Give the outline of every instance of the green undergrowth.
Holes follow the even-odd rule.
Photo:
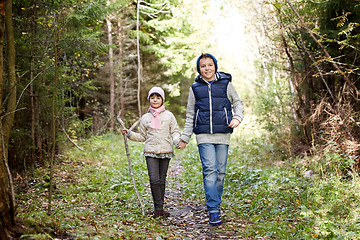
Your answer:
[[[137,186],[145,206],[145,216],[143,216],[130,177],[122,136],[110,133],[79,142],[84,151],[71,146],[66,148],[62,156],[57,159],[55,170],[55,187],[51,210],[51,214],[47,214],[48,204],[48,169],[37,169],[34,178],[26,179],[26,183],[17,183],[18,218],[27,228],[27,234],[23,235],[22,239],[49,239],[53,238],[76,239],[189,239],[180,233],[174,232],[169,225],[151,218],[152,204],[145,161],[142,154],[143,144],[129,141],[133,170],[136,177]],[[360,190],[359,178],[354,174],[345,179],[334,173],[320,173],[315,169],[308,175],[309,169],[301,158],[283,160],[272,151],[271,147],[259,139],[244,141],[238,139],[233,141],[229,151],[229,158],[222,207],[225,230],[241,229],[237,239],[360,239],[359,196]],[[183,195],[190,202],[204,203],[201,167],[195,143],[191,143],[185,150],[176,150],[176,156],[183,168],[182,174],[179,178]]]

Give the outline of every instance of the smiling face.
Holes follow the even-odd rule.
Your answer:
[[[163,101],[161,96],[159,94],[153,93],[155,94],[151,94],[149,98],[150,106],[156,109],[157,108],[158,108],[162,105]]]
[[[215,70],[215,66],[214,62],[211,57],[207,57],[200,59],[199,64],[200,73],[202,76],[206,81],[210,81],[214,80]]]

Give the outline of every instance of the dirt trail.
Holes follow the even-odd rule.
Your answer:
[[[180,165],[180,160],[174,158],[168,171],[166,197],[166,209],[170,212],[171,216],[169,218],[161,220],[163,224],[167,226],[182,239],[204,239],[208,240],[213,239],[241,239],[241,232],[242,230],[238,223],[234,225],[226,216],[226,213],[222,213],[222,217],[223,223],[219,226],[211,226],[208,222],[208,217],[205,205],[205,202],[191,202],[183,197],[181,190],[182,188],[181,184],[178,180],[178,178],[182,173],[183,168]],[[201,188],[199,191],[203,191]]]

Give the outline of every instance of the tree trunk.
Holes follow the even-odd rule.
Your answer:
[[[12,17],[12,1],[5,0],[5,22],[7,45],[7,50],[8,72],[8,78],[9,86],[8,84],[9,95],[6,113],[4,117],[3,124],[3,131],[5,150],[7,156],[8,142],[9,144],[10,135],[13,124],[16,107],[16,86],[15,63],[15,44],[13,32]]]
[[[34,91],[33,84],[32,80],[34,76],[33,75],[33,71],[34,71],[33,67],[34,63],[33,56],[33,43],[31,46],[30,75],[30,82],[31,80],[30,87],[30,97],[31,117],[31,143],[33,147],[31,149],[31,158],[28,165],[32,174],[35,164],[35,148],[34,148],[36,143],[35,142],[35,106]]]
[[[138,113],[140,119],[141,117],[141,101],[140,97],[141,81],[141,64],[140,53],[140,49],[139,30],[139,12],[141,1],[142,0],[138,0],[137,7],[137,22],[136,26],[137,36],[137,50],[138,68],[137,74],[138,78],[137,94],[138,108]]]
[[[36,144],[36,154],[37,160],[41,163],[43,163],[44,162],[43,157],[43,150],[42,137],[42,133],[40,125],[40,114],[38,101],[36,101],[36,99],[37,91],[35,90],[33,94],[34,94],[33,100],[34,98],[34,116],[35,128],[35,132],[36,140],[35,138]]]
[[[7,156],[7,145],[4,141],[4,138],[10,136],[4,136],[2,122],[0,122],[0,133],[3,133],[0,138],[0,239],[5,240],[10,239],[14,239],[16,231],[15,210],[15,203],[10,172],[8,167]],[[2,100],[3,78],[4,73],[3,64],[3,51],[4,31],[5,27],[4,23],[7,22],[6,25],[7,31],[11,30],[7,35],[7,40],[13,43],[8,43],[9,47],[11,53],[15,54],[14,47],[14,39],[12,35],[12,21],[7,18],[12,18],[12,0],[5,0],[5,6],[3,0],[0,3],[1,10],[0,19],[0,106],[2,106]],[[12,65],[11,69],[15,70],[14,65],[15,63],[15,59],[14,54],[9,60],[9,64]],[[10,125],[10,129],[6,130],[10,132],[12,124],[12,121],[8,121],[8,128]],[[15,71],[11,75],[11,77],[9,72],[9,77],[15,78]],[[15,109],[16,100],[15,98],[14,105]],[[6,11],[6,17],[3,16]],[[11,84],[15,85],[14,83]]]
[[[109,52],[109,68],[110,88],[110,104],[109,108],[110,116],[110,129],[113,130],[114,128],[115,108],[115,87],[114,70],[113,51],[113,46],[112,48],[113,43],[112,36],[112,24],[110,20],[108,19],[106,19],[107,26],[108,32],[108,44],[110,45]]]
[[[58,53],[58,36],[56,33],[54,37],[55,39],[54,47],[55,51],[55,60],[54,64],[55,69],[54,84],[53,92],[52,105],[52,145],[51,153],[50,166],[50,178],[49,197],[48,212],[49,216],[51,214],[52,202],[53,187],[54,169],[55,154],[56,142],[56,118],[57,110],[56,112],[57,92],[59,78]]]
[[[123,51],[122,32],[121,19],[119,19],[118,22],[118,43],[119,51],[118,55],[119,55],[118,59],[119,69],[119,78],[120,96],[120,102],[121,116],[120,114],[121,119],[124,119],[125,114],[124,103],[124,93],[125,93],[123,77],[123,67],[122,69],[123,61]]]
[[[6,162],[3,156],[2,148],[0,148],[0,155],[1,153],[0,160],[0,239],[4,240],[11,239],[14,235],[16,223],[15,220],[15,211],[14,206],[12,203],[12,194],[9,180],[8,169]],[[1,130],[1,125],[0,128]]]

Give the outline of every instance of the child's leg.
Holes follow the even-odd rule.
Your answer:
[[[227,161],[228,155],[228,145],[221,144],[217,144],[215,145],[216,153],[216,162],[218,174],[216,183],[217,187],[218,194],[219,194],[220,201],[221,203],[221,198],[223,193],[224,179],[226,172]]]
[[[212,225],[217,225],[221,224],[220,213],[220,208],[221,198],[223,191],[223,185],[226,167],[228,146],[227,145],[211,144],[199,144],[198,146],[200,158],[202,163],[203,171],[203,180],[206,199],[207,199],[206,204],[209,214],[209,223]]]
[[[151,157],[146,157],[148,172],[150,183],[151,190],[154,204],[155,210],[163,210],[162,194],[161,190],[161,186],[159,170],[159,159]]]
[[[219,196],[217,189],[216,182],[218,173],[216,163],[216,152],[214,144],[199,144],[198,147],[200,158],[202,163],[203,173],[203,178],[204,188],[206,199],[206,205],[210,213],[219,211],[219,205],[220,201]]]
[[[164,202],[165,192],[166,184],[166,180],[168,168],[170,160],[169,158],[164,158],[166,159],[160,159],[159,162],[159,171],[160,179],[161,193],[161,197],[163,204]]]

